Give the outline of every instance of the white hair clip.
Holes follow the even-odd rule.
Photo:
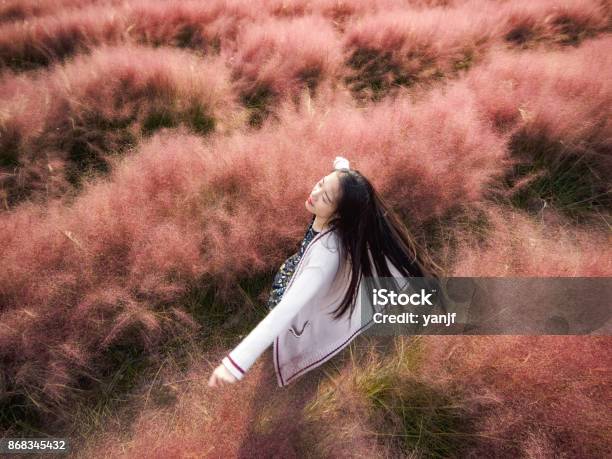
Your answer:
[[[334,168],[335,170],[342,169],[349,169],[350,171],[349,163],[348,159],[345,158],[341,156],[336,156],[336,157],[333,164],[334,164]]]

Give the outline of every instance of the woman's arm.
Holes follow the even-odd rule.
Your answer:
[[[290,322],[298,313],[302,307],[314,300],[317,295],[327,293],[332,283],[339,265],[339,259],[338,252],[331,252],[324,247],[318,245],[313,251],[311,263],[302,270],[289,289],[285,293],[280,301],[268,314],[221,362],[236,379],[241,379],[256,360],[273,342],[276,337],[289,326]]]

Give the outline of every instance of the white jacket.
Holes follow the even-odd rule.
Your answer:
[[[281,300],[268,314],[222,361],[227,368],[237,379],[241,379],[262,353],[273,343],[273,357],[278,385],[283,388],[300,376],[324,363],[342,350],[359,334],[374,323],[370,320],[363,324],[361,311],[361,284],[358,285],[358,293],[353,314],[349,321],[348,313],[335,321],[329,313],[338,307],[345,295],[350,279],[350,270],[347,262],[341,264],[339,242],[336,231],[326,230],[316,235],[307,247],[288,284]],[[393,276],[400,277],[400,273],[387,258],[387,262]]]

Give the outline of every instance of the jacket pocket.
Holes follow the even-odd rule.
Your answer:
[[[291,326],[289,329],[292,334],[297,338],[299,338],[303,333],[306,328],[310,323],[308,319],[304,324],[298,327]]]

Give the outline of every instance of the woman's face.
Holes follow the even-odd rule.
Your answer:
[[[312,213],[325,220],[329,219],[334,214],[336,207],[338,197],[339,199],[340,184],[338,175],[336,171],[334,171],[320,180],[315,186],[305,203],[306,209]]]

